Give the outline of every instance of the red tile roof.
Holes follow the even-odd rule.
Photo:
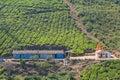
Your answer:
[[[100,43],[99,42],[95,50],[97,51],[98,50],[102,50],[102,47]]]

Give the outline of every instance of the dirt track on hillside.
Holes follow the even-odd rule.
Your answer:
[[[70,10],[70,14],[71,16],[75,21],[78,26],[82,31],[83,32],[91,39],[96,40],[94,41],[100,42],[99,39],[98,39],[89,33],[88,33],[86,28],[80,20],[81,19],[77,16],[77,12],[73,4],[68,1],[69,0],[64,0],[65,3],[69,6]]]

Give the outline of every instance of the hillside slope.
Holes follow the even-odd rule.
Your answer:
[[[83,71],[80,75],[81,79],[80,77],[80,80],[120,80],[120,63],[119,65],[120,61],[118,60],[107,60],[109,61],[104,61],[98,64],[93,65],[88,67],[84,70]]]
[[[120,1],[118,0],[68,0],[76,7],[77,13],[77,14],[79,18],[86,27],[87,28],[87,32],[90,32],[91,33],[101,41],[106,44],[109,48],[110,49],[120,50],[120,23],[119,24],[120,18]]]
[[[69,11],[70,13],[69,7],[61,0],[35,0],[37,1],[31,0],[32,1],[26,0],[23,1],[19,0],[1,0],[0,3],[0,45],[0,54],[5,55],[5,54],[9,54],[11,53],[13,49],[19,48],[22,46],[42,45],[50,44],[50,45],[54,44],[57,45],[61,45],[66,46],[73,49],[73,53],[83,53],[85,49],[94,49],[95,45],[96,45],[96,41],[90,39],[83,33],[82,33],[81,29],[78,28],[75,22],[71,17]]]
[[[68,1],[70,0],[64,0],[65,3],[69,6],[70,10],[70,14],[71,16],[75,21],[78,26],[82,31],[82,32],[86,34],[88,38],[89,37],[91,39],[96,40],[94,41],[100,42],[96,37],[92,35],[88,32],[87,33],[87,29],[86,28],[80,20],[78,16],[77,17],[77,12],[73,4]]]

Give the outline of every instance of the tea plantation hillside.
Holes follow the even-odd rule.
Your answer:
[[[120,42],[120,0],[68,0],[72,3],[73,3],[76,8],[77,12],[77,14],[82,22],[83,22],[87,29],[87,31],[91,33],[101,41],[105,43],[109,48],[109,49],[113,49],[120,50],[120,44],[119,46]]]
[[[92,66],[87,68],[87,69],[84,70],[80,76],[81,77],[80,80],[120,80],[120,63],[119,65],[120,61],[112,60],[110,61],[101,62],[101,64],[96,64]]]
[[[3,55],[9,54],[11,53],[13,49],[19,48],[22,46],[42,45],[50,44],[50,45],[54,44],[56,45],[60,45],[66,46],[73,49],[73,53],[83,53],[85,49],[94,49],[96,42],[88,38],[86,35],[81,32],[81,30],[77,28],[77,26],[74,21],[70,16],[69,11],[70,11],[68,6],[61,0],[19,0],[0,0],[0,54]]]

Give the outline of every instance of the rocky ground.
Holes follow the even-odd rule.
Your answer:
[[[79,75],[80,77],[80,74],[85,68],[97,63],[100,63],[100,61],[92,60],[82,60],[78,59],[74,60],[68,60],[67,62],[67,66],[65,66],[63,65],[63,61],[43,61],[39,62],[31,61],[27,61],[23,69],[20,65],[21,64],[18,64],[19,62],[17,62],[14,63],[13,61],[12,63],[8,62],[0,63],[1,64],[0,66],[6,67],[5,68],[8,72],[12,72],[13,73],[21,76],[28,75],[28,74],[31,75],[41,73],[39,74],[47,75],[47,73],[52,73],[62,71],[69,71],[74,73],[75,77],[76,80],[79,80],[80,79]],[[38,70],[38,66],[35,65],[38,63],[43,63],[41,62],[45,63],[49,62],[53,64],[55,64],[55,66],[50,67],[46,69],[44,69]],[[16,65],[15,63],[17,63]]]

